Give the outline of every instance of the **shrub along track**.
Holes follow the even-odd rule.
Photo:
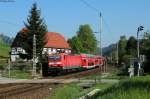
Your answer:
[[[33,84],[27,83],[22,84],[14,83],[12,84],[1,84],[0,87],[0,99],[42,99],[49,95],[50,95],[50,90],[51,92],[50,88],[54,88],[54,85],[50,84],[40,83],[37,84],[36,82],[36,84],[32,83]]]

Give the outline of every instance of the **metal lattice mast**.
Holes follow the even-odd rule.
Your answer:
[[[36,37],[34,33],[33,38],[33,65],[32,76],[35,76],[36,74]]]

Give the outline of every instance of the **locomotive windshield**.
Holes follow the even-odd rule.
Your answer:
[[[49,60],[61,60],[61,56],[49,56]]]

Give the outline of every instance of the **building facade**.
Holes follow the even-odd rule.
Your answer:
[[[67,54],[71,53],[70,47],[66,40],[65,39],[61,34],[54,32],[47,32],[46,34],[46,38],[47,42],[43,49],[43,52],[41,53],[46,54],[52,54],[64,52],[62,53],[69,53]],[[19,54],[27,54],[25,50],[21,47],[23,41],[22,40],[20,37],[22,36],[22,33],[27,33],[26,30],[27,29],[22,29],[20,33],[19,31],[15,38],[12,44],[11,49],[11,61],[14,62],[20,59]]]

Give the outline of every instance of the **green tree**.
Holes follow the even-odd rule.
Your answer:
[[[126,46],[126,50],[127,54],[132,56],[135,57],[137,56],[137,41],[135,37],[131,36],[128,40]]]
[[[84,53],[95,54],[96,52],[97,44],[96,39],[91,28],[88,24],[84,24],[86,25],[80,25],[79,30],[77,33],[77,37],[79,38],[81,42],[83,47]]]
[[[141,51],[140,51],[142,55],[143,53],[146,57],[146,60],[144,64],[144,70],[146,73],[150,73],[150,32],[145,32],[143,38],[141,45]]]
[[[119,58],[119,63],[120,65],[123,61],[124,63],[124,55],[126,55],[126,47],[127,41],[126,36],[121,36],[119,42],[118,46],[119,44],[118,48],[119,46],[118,50]]]
[[[80,40],[77,36],[76,36],[72,37],[72,38],[68,40],[68,42],[71,48],[73,53],[79,53],[83,52],[83,49],[82,44]]]
[[[114,64],[115,64],[116,60],[116,51],[114,50],[112,51],[111,51],[110,55],[111,59],[111,63]]]
[[[27,30],[26,41],[24,43],[23,47],[26,51],[28,54],[30,58],[32,58],[33,48],[33,35],[36,35],[36,51],[37,55],[39,58],[40,59],[41,57],[43,48],[46,43],[46,36],[45,36],[47,31],[47,27],[45,23],[44,24],[44,20],[40,17],[41,12],[37,7],[36,3],[34,3],[30,11],[29,15],[27,19],[27,23],[25,23],[25,26],[28,31]]]
[[[12,47],[23,47],[25,49],[27,45],[26,43],[27,37],[27,33],[21,30],[21,31],[18,32],[11,46]],[[29,55],[27,54],[25,54],[19,53],[20,58],[25,59],[30,59]]]

